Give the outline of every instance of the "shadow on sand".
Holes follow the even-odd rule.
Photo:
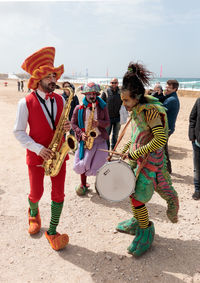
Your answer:
[[[194,253],[200,254],[200,248],[199,241],[192,240],[190,241],[185,241],[178,239],[174,239],[164,238],[157,235],[156,234],[153,246],[143,256],[136,258],[130,255],[121,255],[111,252],[102,251],[100,252],[95,252],[83,247],[69,244],[67,248],[59,252],[60,257],[64,260],[71,263],[88,272],[91,273],[93,282],[135,282],[135,278],[139,282],[184,282],[175,275],[181,274],[188,279],[192,277],[200,271],[200,267],[199,262],[193,260]],[[129,235],[125,235],[125,237],[130,237],[130,242],[133,238]],[[103,246],[103,241],[99,245]]]
[[[180,183],[181,183],[185,185],[192,185],[193,183],[193,176],[189,175],[183,175],[176,173],[172,173],[171,175],[171,179],[173,184]]]
[[[186,158],[188,154],[191,154],[192,157],[192,148],[191,150],[181,147],[171,146],[170,144],[169,149],[169,153],[170,159],[174,159],[179,160]]]
[[[96,193],[93,192],[92,191],[88,197],[91,196],[90,199],[93,202],[97,204],[112,208],[120,208],[120,209],[125,211],[128,213],[130,213],[130,219],[132,216],[132,211],[131,204],[128,198],[126,200],[119,202],[110,202],[103,199],[99,197]],[[165,206],[155,203],[148,202],[147,205],[146,203],[150,215],[152,220],[156,219],[157,220],[170,222],[166,215],[167,206],[167,202]],[[127,219],[121,219],[121,221],[125,220]]]

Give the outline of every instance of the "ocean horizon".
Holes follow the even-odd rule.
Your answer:
[[[150,86],[145,88],[152,89],[154,88],[155,84],[159,82],[163,88],[164,90],[167,80],[172,79],[176,79],[179,83],[179,89],[185,90],[189,90],[200,91],[200,78],[178,77],[154,77],[150,82]],[[113,77],[106,77],[84,76],[80,77],[76,76],[67,76],[63,75],[58,81],[61,82],[66,81],[70,81],[71,83],[75,83],[84,84],[89,82],[93,82],[97,83],[101,85],[109,85],[110,81]],[[9,73],[8,76],[9,79],[20,79],[18,76],[13,73]],[[120,87],[122,84],[122,77],[117,77],[119,82]]]
[[[159,82],[163,88],[164,90],[167,80],[172,79],[176,79],[179,83],[179,89],[194,90],[199,91],[200,89],[200,78],[183,78],[161,77],[163,78],[157,77],[159,78],[153,78],[150,82],[150,86],[147,88],[154,88],[154,85]],[[101,85],[109,85],[110,80],[114,77],[75,77],[77,78],[60,79],[60,81],[68,80],[69,81],[73,83],[82,83],[84,84],[89,82],[93,82],[97,83]],[[122,83],[122,77],[118,77],[119,85],[123,84]]]

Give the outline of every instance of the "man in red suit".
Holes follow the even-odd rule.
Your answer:
[[[61,95],[54,93],[56,86],[56,82],[60,77],[64,71],[64,65],[54,68],[55,47],[46,47],[39,50],[27,58],[22,65],[22,68],[31,75],[28,84],[28,88],[34,90],[29,94],[20,100],[18,106],[16,121],[14,129],[14,134],[17,139],[27,151],[26,160],[28,167],[30,186],[30,192],[28,197],[29,205],[28,215],[29,219],[29,227],[28,231],[31,235],[39,232],[41,227],[41,219],[38,204],[43,194],[44,188],[43,184],[45,172],[42,166],[43,162],[51,158],[53,153],[48,147],[53,137],[65,102]],[[59,234],[56,230],[60,217],[62,211],[65,194],[64,193],[64,188],[66,169],[66,162],[67,156],[57,176],[51,178],[51,217],[49,229],[44,233],[53,249],[59,250],[65,247],[68,243],[69,239],[67,234]],[[70,130],[71,126],[69,121],[66,121],[64,127],[65,132]],[[26,132],[27,124],[29,124],[29,133]]]

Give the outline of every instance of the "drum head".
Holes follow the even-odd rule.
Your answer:
[[[116,160],[118,161],[114,161],[108,162],[101,167],[98,172],[96,178],[96,188],[100,196],[107,200],[116,202],[121,201],[128,197],[134,192],[136,179],[134,174],[129,165],[125,162],[121,160]]]

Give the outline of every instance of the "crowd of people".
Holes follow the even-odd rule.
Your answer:
[[[41,218],[39,208],[39,203],[44,191],[44,162],[49,162],[50,166],[55,162],[55,151],[48,146],[55,137],[55,132],[62,116],[62,110],[68,102],[70,93],[74,93],[67,119],[62,121],[64,132],[72,134],[77,140],[78,148],[75,152],[73,169],[80,177],[80,183],[75,189],[76,194],[80,197],[88,193],[90,185],[87,181],[87,176],[96,176],[97,172],[107,161],[111,152],[115,150],[121,125],[120,120],[120,110],[122,106],[129,112],[132,134],[121,152],[122,158],[128,162],[131,169],[137,177],[135,191],[130,195],[131,207],[133,214],[132,218],[119,223],[116,228],[120,232],[136,235],[128,248],[128,252],[135,256],[139,256],[148,250],[153,243],[155,232],[154,223],[149,220],[148,211],[146,205],[151,199],[155,190],[167,203],[167,216],[172,223],[176,223],[178,219],[179,202],[177,193],[173,187],[170,175],[172,171],[168,150],[169,137],[175,132],[175,125],[180,107],[177,91],[180,83],[176,80],[167,80],[164,93],[160,82],[155,85],[154,92],[150,95],[146,94],[146,87],[150,85],[151,72],[146,69],[144,65],[132,62],[128,66],[127,71],[124,75],[121,88],[117,78],[111,79],[109,87],[102,93],[100,85],[92,82],[81,86],[79,90],[82,95],[82,102],[78,99],[74,85],[68,81],[63,82],[62,86],[63,92],[62,96],[54,92],[58,81],[64,71],[64,66],[54,67],[55,47],[45,47],[26,58],[21,67],[31,75],[27,87],[33,91],[19,101],[14,129],[14,134],[17,139],[27,151],[26,158],[30,185],[28,217],[29,224],[28,231],[30,235],[38,233],[41,228]],[[56,231],[61,216],[65,195],[64,190],[65,186],[66,164],[69,154],[65,154],[57,176],[51,176],[51,220],[45,235],[54,251],[62,249],[68,244],[69,238],[66,233],[61,234]],[[194,168],[195,174],[194,178],[195,192],[192,197],[196,200],[200,198],[200,138],[199,134],[200,120],[200,99],[198,99],[192,110],[190,117],[189,137],[192,142],[194,155]],[[65,135],[59,137],[60,146],[65,143]],[[30,132],[27,134],[27,125],[29,125]]]

